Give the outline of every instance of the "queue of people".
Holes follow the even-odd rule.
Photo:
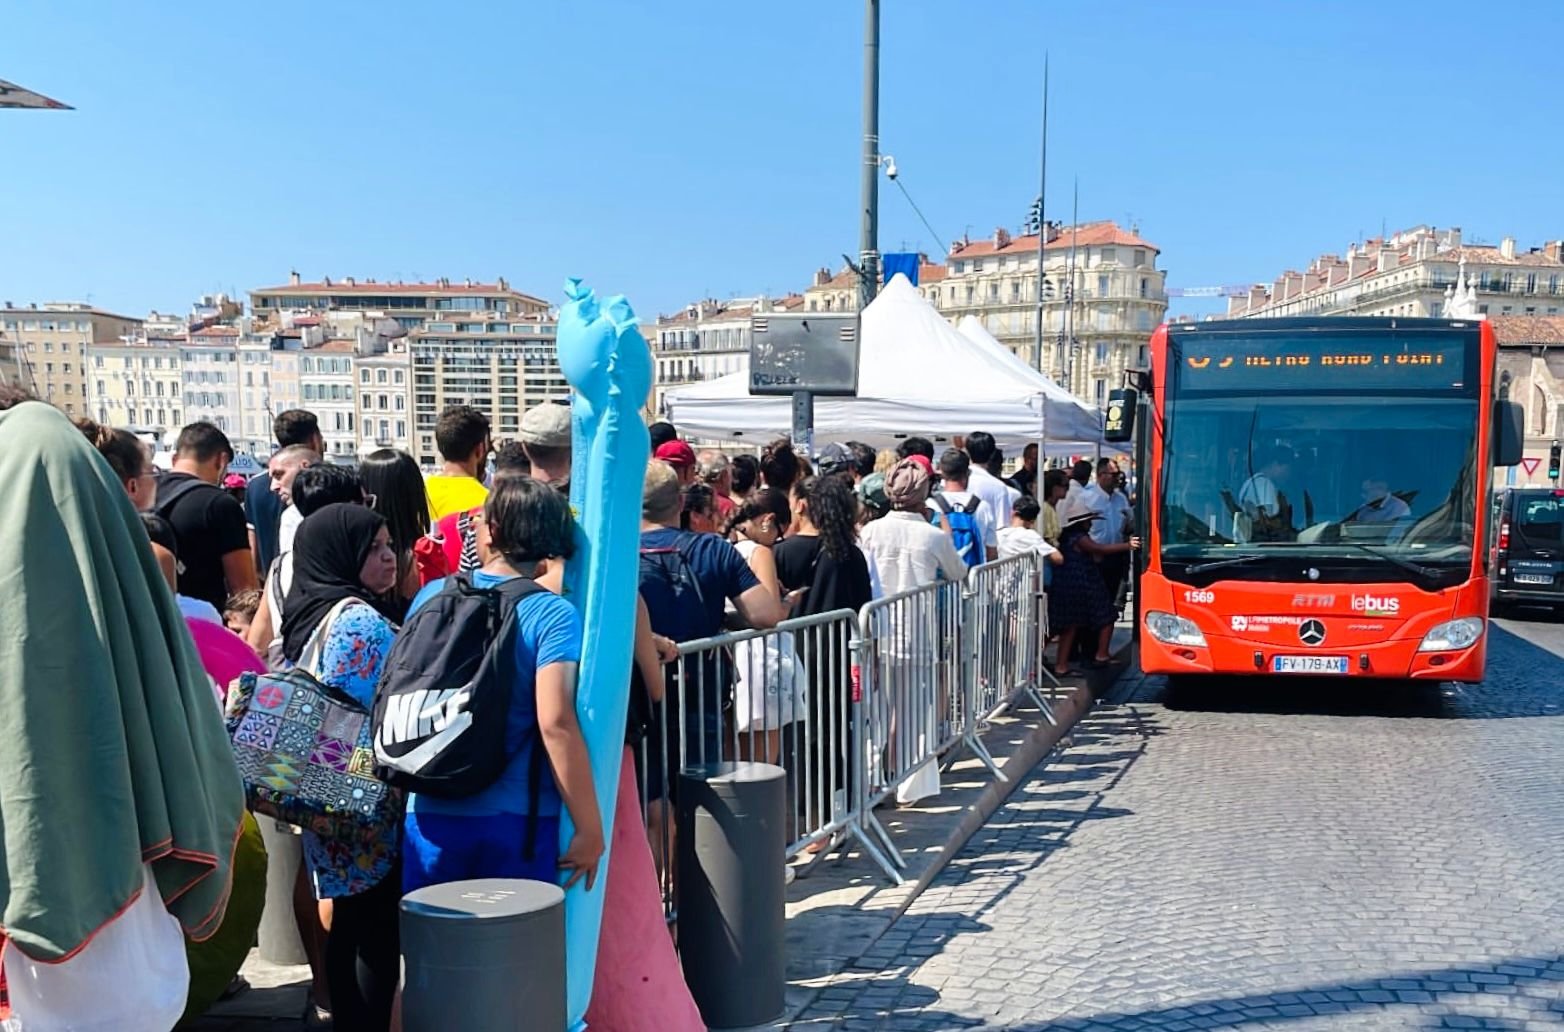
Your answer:
[[[301,837],[292,913],[313,972],[305,1028],[392,1029],[400,969],[398,902],[406,891],[479,876],[609,883],[603,950],[624,948],[607,928],[615,920],[661,921],[656,865],[666,867],[678,781],[662,768],[668,757],[757,759],[836,772],[825,794],[854,791],[846,739],[785,735],[787,727],[849,725],[852,697],[811,687],[845,683],[845,652],[805,636],[731,657],[736,677],[715,668],[717,652],[677,665],[678,646],[740,627],[768,629],[789,618],[860,609],[874,599],[965,575],[993,558],[1038,553],[1054,569],[1048,616],[1060,635],[1059,674],[1077,637],[1092,638],[1094,660],[1105,660],[1115,591],[1133,544],[1115,466],[1099,465],[1095,484],[1072,495],[1060,471],[1038,472],[1034,448],[1008,481],[993,436],[977,432],[937,456],[929,439],[908,436],[894,451],[834,443],[807,457],[780,439],[755,456],[697,452],[664,423],[651,427],[655,455],[645,472],[635,659],[625,745],[633,748],[661,721],[667,744],[632,752],[616,807],[615,847],[603,871],[604,825],[575,711],[575,672],[586,638],[577,610],[561,594],[577,531],[567,499],[571,461],[569,408],[542,404],[526,412],[516,440],[495,444],[486,415],[465,405],[446,410],[435,429],[442,467],[426,477],[410,455],[386,448],[351,469],[325,461],[317,419],[300,409],[276,417],[277,451],[260,477],[229,485],[233,446],[213,424],[192,423],[177,436],[172,470],[159,476],[134,435],[65,416],[9,388],[0,388],[0,464],[11,555],[0,567],[0,713],[27,748],[0,751],[0,814],[9,832],[4,848],[3,984],[38,984],[40,967],[139,988],[122,999],[147,1029],[194,1000],[193,962],[171,955],[218,932],[249,947],[265,882],[242,868],[240,842],[258,836],[245,804],[268,822],[290,792],[304,814],[314,771],[326,780],[345,773],[353,726],[366,726],[398,677],[439,677],[460,658],[443,646],[453,584],[497,598],[509,633],[478,641],[508,689],[492,778],[457,795],[386,780],[380,806],[278,829]],[[589,1019],[618,1030],[702,1028],[666,936],[600,965]],[[239,749],[258,745],[295,759],[300,776],[260,789],[240,778]],[[287,693],[315,686],[337,701],[315,724],[286,708]],[[43,818],[43,803],[103,815],[74,824]],[[139,951],[92,949],[117,934],[144,936]],[[238,956],[212,995],[244,991]],[[38,1000],[11,992],[9,1005],[25,1019]],[[343,722],[328,749],[320,719]],[[576,831],[561,848],[558,828],[565,813]],[[23,551],[56,557],[46,571]]]

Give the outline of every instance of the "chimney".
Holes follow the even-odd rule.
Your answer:
[[[300,285],[301,281],[300,274],[295,270],[291,270],[289,276],[289,284],[295,286]]]
[[[1010,235],[1007,230],[1002,227],[997,227],[994,233],[993,240],[995,248],[999,249],[1008,245],[1010,241]]]
[[[1500,246],[1500,252],[1503,257],[1513,259],[1516,254],[1516,243],[1515,238],[1508,236],[1502,238]]]
[[[1548,260],[1556,264],[1564,263],[1564,240],[1554,240],[1546,243],[1543,249],[1543,252]]]
[[[822,267],[815,272],[812,282],[812,286],[817,287],[821,287],[828,283],[831,277],[829,269]]]
[[[1399,254],[1387,247],[1381,247],[1378,252],[1377,271],[1382,273],[1390,270],[1396,267],[1399,263]]]
[[[1348,279],[1355,279],[1363,275],[1373,267],[1373,261],[1367,254],[1355,253],[1348,260]]]
[[[349,287],[356,286],[356,282],[355,278],[350,276],[350,277],[345,278],[345,284]]]
[[[1252,285],[1249,289],[1246,310],[1254,310],[1262,307],[1267,303],[1269,296],[1264,285]]]

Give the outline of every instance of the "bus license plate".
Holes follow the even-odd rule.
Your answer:
[[[1277,673],[1308,674],[1346,674],[1348,670],[1348,656],[1327,656],[1301,655],[1299,656],[1274,656],[1272,663],[1272,672]]]

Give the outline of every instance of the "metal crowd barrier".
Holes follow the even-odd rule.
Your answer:
[[[973,715],[963,681],[959,633],[964,603],[962,582],[942,582],[915,589],[869,603],[859,614],[861,703],[858,708],[865,769],[862,820],[883,848],[867,852],[895,882],[900,880],[899,869],[905,865],[884,827],[873,815],[873,808],[894,797],[906,803],[939,792],[939,759],[967,737]]]
[[[1048,673],[1041,654],[1047,631],[1040,557],[1031,554],[977,566],[963,581],[937,583],[872,602],[857,614],[845,610],[783,622],[774,629],[738,631],[680,645],[678,659],[666,667],[666,698],[652,709],[651,727],[635,751],[643,808],[669,911],[673,915],[674,795],[679,769],[727,759],[777,763],[787,770],[788,830],[784,861],[809,851],[819,860],[851,839],[897,884],[905,863],[873,809],[894,797],[906,802],[939,793],[939,772],[970,750],[998,780],[1004,777],[979,737],[987,722],[1026,697],[1048,721],[1055,720],[1040,683]]]
[[[968,633],[975,705],[981,719],[1005,711],[1021,693],[1027,695],[1049,723],[1055,723],[1051,707],[1039,692],[1039,675],[1043,665],[1038,627],[1046,634],[1046,598],[1041,589],[1041,558],[1029,553],[975,567],[967,576],[968,618],[963,624]]]
[[[653,724],[637,752],[639,780],[653,854],[663,879],[665,900],[672,906],[674,836],[672,799],[680,769],[728,759],[778,764],[787,770],[787,847],[778,864],[805,851],[820,852],[839,835],[853,834],[873,849],[858,820],[861,793],[855,790],[854,727],[856,705],[854,682],[857,614],[843,610],[783,622],[773,629],[736,631],[679,645],[679,658],[665,668],[665,698],[652,709]]]

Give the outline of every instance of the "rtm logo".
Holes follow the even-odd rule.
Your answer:
[[[1373,616],[1395,616],[1399,614],[1400,599],[1392,597],[1380,597],[1369,594],[1363,595],[1353,595],[1351,599],[1351,607],[1354,612],[1358,612]]]

